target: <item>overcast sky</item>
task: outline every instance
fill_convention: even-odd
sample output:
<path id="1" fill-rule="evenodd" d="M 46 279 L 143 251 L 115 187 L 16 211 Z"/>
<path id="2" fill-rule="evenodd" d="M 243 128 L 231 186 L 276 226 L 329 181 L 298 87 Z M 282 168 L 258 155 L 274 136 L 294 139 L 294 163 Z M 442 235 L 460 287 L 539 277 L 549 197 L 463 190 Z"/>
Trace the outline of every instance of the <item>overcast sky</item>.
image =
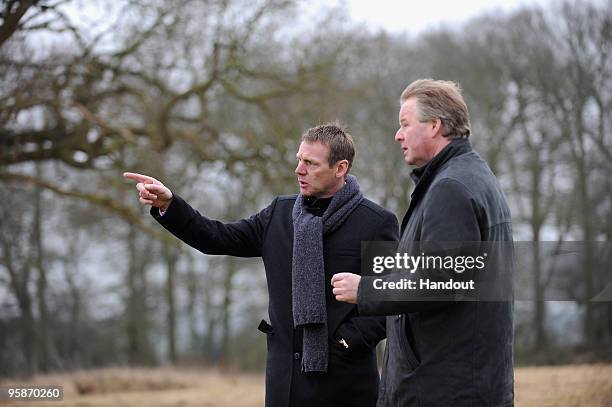
<path id="1" fill-rule="evenodd" d="M 405 32 L 414 35 L 428 28 L 436 27 L 441 24 L 450 24 L 462 22 L 472 17 L 487 11 L 493 11 L 497 10 L 507 12 L 525 5 L 535 5 L 546 6 L 554 0 L 322 0 L 324 4 L 333 5 L 345 3 L 350 12 L 352 20 L 365 23 L 373 29 L 383 28 L 392 32 Z"/>

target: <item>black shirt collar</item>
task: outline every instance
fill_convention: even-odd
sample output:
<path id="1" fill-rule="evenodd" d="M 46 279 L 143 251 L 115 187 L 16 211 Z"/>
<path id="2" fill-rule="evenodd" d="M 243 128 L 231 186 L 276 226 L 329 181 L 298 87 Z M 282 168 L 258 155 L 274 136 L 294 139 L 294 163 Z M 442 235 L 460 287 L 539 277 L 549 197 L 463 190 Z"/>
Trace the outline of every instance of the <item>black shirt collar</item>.
<path id="1" fill-rule="evenodd" d="M 316 197 L 304 197 L 303 201 L 307 211 L 311 213 L 316 216 L 322 216 L 326 209 L 327 209 L 333 198 L 333 197 L 322 198 Z"/>

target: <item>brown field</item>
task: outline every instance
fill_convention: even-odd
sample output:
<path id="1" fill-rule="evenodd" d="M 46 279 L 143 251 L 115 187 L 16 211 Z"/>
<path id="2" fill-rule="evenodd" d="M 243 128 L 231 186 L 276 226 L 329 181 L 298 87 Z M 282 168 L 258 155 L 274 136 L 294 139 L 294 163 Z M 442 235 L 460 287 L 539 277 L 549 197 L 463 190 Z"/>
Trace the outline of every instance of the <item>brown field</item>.
<path id="1" fill-rule="evenodd" d="M 155 369 L 106 369 L 35 377 L 27 381 L 1 381 L 0 386 L 20 384 L 60 385 L 64 386 L 64 402 L 1 402 L 6 406 L 21 406 L 126 407 L 130 406 L 163 407 L 221 406 L 244 407 L 262 406 L 264 395 L 264 379 L 262 375 L 221 373 L 213 370 L 159 368 Z M 612 405 L 612 365 L 607 364 L 516 368 L 516 405 L 522 407 L 549 407 L 573 406 L 606 407 Z"/>

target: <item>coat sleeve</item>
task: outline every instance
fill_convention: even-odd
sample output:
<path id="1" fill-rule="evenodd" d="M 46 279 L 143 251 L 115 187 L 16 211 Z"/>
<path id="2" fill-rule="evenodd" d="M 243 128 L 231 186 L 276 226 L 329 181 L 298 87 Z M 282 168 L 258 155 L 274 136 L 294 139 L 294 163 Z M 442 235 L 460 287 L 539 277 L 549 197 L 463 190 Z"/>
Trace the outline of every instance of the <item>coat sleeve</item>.
<path id="1" fill-rule="evenodd" d="M 267 207 L 258 213 L 248 218 L 231 223 L 224 223 L 204 216 L 194 209 L 178 195 L 173 194 L 172 202 L 162 217 L 159 213 L 158 208 L 152 207 L 150 213 L 161 225 L 182 241 L 194 248 L 206 254 L 221 255 L 229 255 L 241 257 L 254 257 L 261 256 L 261 249 L 269 221 L 276 203 L 276 199 Z"/>
<path id="2" fill-rule="evenodd" d="M 338 336 L 344 338 L 353 349 L 373 349 L 382 340 L 386 338 L 386 318 L 382 316 L 355 316 L 340 326 L 337 332 Z M 371 241 L 397 241 L 399 237 L 399 226 L 397 218 L 391 213 L 385 211 L 383 220 L 372 236 Z"/>
<path id="3" fill-rule="evenodd" d="M 421 234 L 417 240 L 424 242 L 473 242 L 482 240 L 479 219 L 479 210 L 469 190 L 461 182 L 451 179 L 443 179 L 433 185 L 428 192 L 426 197 Z M 451 305 L 453 301 L 449 299 L 448 295 L 436 298 L 429 298 L 430 293 L 426 290 L 374 289 L 375 280 L 380 279 L 378 287 L 384 282 L 399 282 L 403 279 L 414 280 L 423 273 L 418 270 L 413 273 L 406 271 L 380 276 L 367 276 L 362 278 L 358 290 L 358 307 L 360 315 L 391 315 L 430 310 Z M 451 274 L 441 274 L 441 278 L 451 278 Z"/>

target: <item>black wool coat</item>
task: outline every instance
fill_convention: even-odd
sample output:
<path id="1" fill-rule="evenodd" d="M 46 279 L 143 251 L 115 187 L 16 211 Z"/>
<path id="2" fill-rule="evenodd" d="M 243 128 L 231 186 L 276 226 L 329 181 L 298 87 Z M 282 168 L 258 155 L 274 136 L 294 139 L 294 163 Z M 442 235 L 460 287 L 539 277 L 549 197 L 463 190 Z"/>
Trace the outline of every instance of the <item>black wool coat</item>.
<path id="1" fill-rule="evenodd" d="M 358 317 L 356 306 L 334 300 L 331 283 L 326 284 L 327 321 L 329 336 L 329 364 L 327 373 L 306 373 L 301 372 L 302 330 L 294 328 L 292 312 L 292 266 L 293 232 L 292 211 L 297 195 L 276 197 L 270 205 L 251 217 L 232 223 L 223 223 L 203 216 L 175 194 L 167 211 L 161 217 L 156 207 L 150 212 L 158 222 L 180 239 L 194 248 L 207 254 L 263 258 L 268 286 L 270 323 L 262 321 L 258 328 L 267 335 L 266 394 L 266 407 L 356 406 L 371 407 L 376 403 L 379 378 L 375 354 L 376 344 L 385 337 L 385 317 Z M 399 224 L 393 214 L 365 198 L 338 230 L 323 237 L 325 274 L 325 281 L 330 282 L 333 275 L 340 272 L 360 273 L 361 241 L 398 240 Z M 341 337 L 349 344 L 348 350 L 337 342 Z"/>

